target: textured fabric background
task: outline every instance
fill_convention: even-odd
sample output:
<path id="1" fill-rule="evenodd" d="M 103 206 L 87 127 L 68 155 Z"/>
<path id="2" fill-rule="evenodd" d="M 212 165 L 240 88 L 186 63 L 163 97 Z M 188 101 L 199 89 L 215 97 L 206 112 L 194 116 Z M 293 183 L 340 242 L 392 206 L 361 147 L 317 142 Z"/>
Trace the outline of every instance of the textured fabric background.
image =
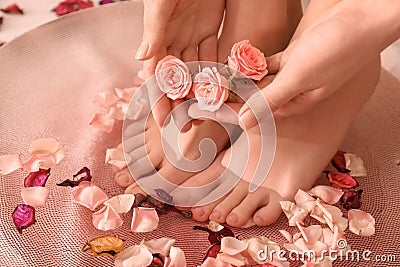
<path id="1" fill-rule="evenodd" d="M 52 170 L 47 186 L 51 191 L 46 207 L 37 210 L 37 223 L 24 231 L 22 236 L 16 231 L 11 219 L 11 214 L 18 203 L 22 203 L 20 192 L 26 173 L 19 171 L 0 178 L 0 266 L 10 267 L 21 266 L 113 266 L 113 258 L 94 258 L 88 253 L 82 253 L 81 249 L 86 241 L 105 234 L 93 228 L 91 212 L 71 202 L 71 188 L 56 188 L 55 184 L 67 178 L 85 165 L 92 170 L 94 181 L 111 196 L 124 191 L 114 183 L 111 168 L 104 163 L 105 150 L 118 144 L 121 133 L 117 130 L 108 135 L 88 125 L 92 112 L 96 110 L 92 100 L 98 91 L 131 85 L 135 74 L 140 67 L 139 63 L 133 60 L 135 49 L 140 41 L 142 25 L 142 5 L 137 2 L 124 2 L 67 16 L 24 34 L 0 49 L 0 154 L 17 153 L 27 153 L 28 146 L 36 138 L 57 137 L 66 148 L 66 158 Z M 400 166 L 396 164 L 400 157 L 400 82 L 384 71 L 377 91 L 360 115 L 349 134 L 343 148 L 359 155 L 364 159 L 370 175 L 360 180 L 361 186 L 365 191 L 363 198 L 363 209 L 373 214 L 377 221 L 376 236 L 363 238 L 348 233 L 348 238 L 352 248 L 360 250 L 369 249 L 375 254 L 397 254 L 399 262 L 400 226 Z M 191 230 L 195 222 L 190 219 L 183 219 L 177 214 L 162 216 L 160 227 L 151 234 L 134 234 L 129 231 L 130 214 L 125 216 L 126 223 L 119 229 L 111 233 L 127 240 L 127 247 L 139 242 L 144 238 L 148 239 L 156 237 L 169 236 L 177 239 L 177 245 L 186 252 L 189 267 L 196 266 L 201 260 L 208 244 L 205 234 Z M 286 218 L 282 216 L 278 222 L 268 227 L 256 227 L 245 230 L 234 229 L 239 236 L 265 235 L 280 242 L 284 242 L 277 230 L 288 229 Z M 399 266 L 399 263 L 338 262 L 333 266 Z"/>

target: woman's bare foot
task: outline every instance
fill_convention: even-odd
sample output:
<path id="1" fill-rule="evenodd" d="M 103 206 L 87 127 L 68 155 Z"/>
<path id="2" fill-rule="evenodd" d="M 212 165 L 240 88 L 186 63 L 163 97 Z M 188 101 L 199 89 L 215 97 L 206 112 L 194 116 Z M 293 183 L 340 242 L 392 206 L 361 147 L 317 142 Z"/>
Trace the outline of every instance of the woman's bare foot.
<path id="1" fill-rule="evenodd" d="M 250 159 L 243 158 L 243 162 L 249 162 L 243 178 L 231 192 L 224 197 L 210 204 L 192 209 L 194 218 L 200 221 L 213 220 L 221 223 L 225 222 L 232 226 L 242 227 L 252 218 L 257 225 L 263 226 L 275 222 L 282 212 L 278 201 L 292 199 L 299 188 L 306 190 L 310 188 L 337 150 L 345 136 L 353 120 L 372 94 L 374 90 L 380 74 L 380 66 L 379 59 L 367 67 L 336 93 L 316 106 L 313 110 L 303 114 L 286 118 L 276 121 L 277 137 L 277 148 L 271 171 L 261 187 L 251 194 L 248 190 L 249 182 L 252 178 L 258 160 L 256 148 L 252 150 Z M 182 186 L 194 187 L 206 184 L 216 179 L 225 170 L 222 157 L 219 158 L 206 170 L 188 179 Z M 258 132 L 253 128 L 248 132 L 250 148 L 258 146 L 259 138 Z M 235 144 L 231 149 L 235 149 Z"/>

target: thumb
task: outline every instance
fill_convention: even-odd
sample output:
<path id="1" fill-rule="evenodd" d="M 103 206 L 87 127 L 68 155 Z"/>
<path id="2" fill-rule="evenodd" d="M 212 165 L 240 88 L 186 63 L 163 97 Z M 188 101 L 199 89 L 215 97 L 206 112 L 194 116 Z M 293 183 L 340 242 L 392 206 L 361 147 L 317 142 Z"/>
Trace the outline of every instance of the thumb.
<path id="1" fill-rule="evenodd" d="M 164 40 L 165 35 L 166 27 L 171 16 L 174 10 L 178 0 L 143 0 L 144 6 L 144 25 L 142 41 L 136 53 L 135 59 L 140 60 L 146 60 L 154 56 L 160 48 Z"/>

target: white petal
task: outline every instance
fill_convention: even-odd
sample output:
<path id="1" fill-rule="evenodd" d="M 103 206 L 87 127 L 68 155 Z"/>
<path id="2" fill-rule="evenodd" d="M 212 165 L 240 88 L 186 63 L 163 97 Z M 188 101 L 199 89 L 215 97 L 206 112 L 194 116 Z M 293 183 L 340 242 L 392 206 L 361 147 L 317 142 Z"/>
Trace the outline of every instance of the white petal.
<path id="1" fill-rule="evenodd" d="M 153 259 L 153 255 L 151 253 L 146 247 L 142 246 L 135 245 L 128 248 L 122 251 L 116 256 L 115 261 L 115 267 L 138 267 L 149 266 L 151 263 Z"/>
<path id="2" fill-rule="evenodd" d="M 313 188 L 308 192 L 313 196 L 321 199 L 325 202 L 329 204 L 335 204 L 339 201 L 343 194 L 343 192 L 341 189 L 330 186 L 325 186 L 321 185 Z"/>
<path id="3" fill-rule="evenodd" d="M 184 253 L 180 248 L 172 246 L 170 250 L 170 253 L 166 260 L 164 267 L 186 267 L 186 261 Z"/>
<path id="4" fill-rule="evenodd" d="M 363 160 L 359 157 L 353 154 L 349 153 L 345 153 L 344 156 L 346 164 L 346 169 L 351 170 L 350 175 L 356 177 L 367 176 L 367 171 L 364 165 L 364 164 Z"/>
<path id="5" fill-rule="evenodd" d="M 170 250 L 171 248 L 175 243 L 175 239 L 172 239 L 167 237 L 163 237 L 163 238 L 148 240 L 150 241 L 144 241 L 143 244 L 144 245 L 147 247 L 152 254 L 160 254 L 164 256 L 169 255 Z"/>
<path id="6" fill-rule="evenodd" d="M 45 204 L 49 195 L 49 190 L 45 187 L 40 187 L 32 187 L 22 188 L 21 193 L 22 198 L 25 204 L 29 205 L 36 208 L 37 207 L 41 207 L 45 206 Z"/>
<path id="7" fill-rule="evenodd" d="M 126 213 L 130 211 L 135 200 L 135 196 L 132 194 L 122 194 L 113 197 L 104 202 L 104 205 L 110 206 L 118 213 Z"/>
<path id="8" fill-rule="evenodd" d="M 237 239 L 233 237 L 223 237 L 221 241 L 221 252 L 225 253 L 229 255 L 236 255 L 242 252 L 247 249 L 247 243 Z"/>
<path id="9" fill-rule="evenodd" d="M 134 232 L 150 232 L 154 230 L 158 227 L 159 218 L 157 213 L 155 209 L 153 208 L 149 208 L 137 207 L 139 208 L 134 208 L 133 213 L 131 227 L 131 231 Z"/>

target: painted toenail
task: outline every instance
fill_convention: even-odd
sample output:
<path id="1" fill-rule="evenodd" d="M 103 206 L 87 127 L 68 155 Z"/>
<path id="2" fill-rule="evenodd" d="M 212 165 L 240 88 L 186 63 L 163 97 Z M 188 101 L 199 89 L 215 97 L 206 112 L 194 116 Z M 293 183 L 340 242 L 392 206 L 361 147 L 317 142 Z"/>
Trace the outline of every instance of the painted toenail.
<path id="1" fill-rule="evenodd" d="M 221 217 L 221 213 L 217 211 L 213 211 L 215 212 L 212 212 L 211 216 L 210 216 L 212 220 L 219 220 Z"/>
<path id="2" fill-rule="evenodd" d="M 237 223 L 238 219 L 238 217 L 236 215 L 232 214 L 230 215 L 229 215 L 227 220 L 228 220 L 233 223 Z"/>

